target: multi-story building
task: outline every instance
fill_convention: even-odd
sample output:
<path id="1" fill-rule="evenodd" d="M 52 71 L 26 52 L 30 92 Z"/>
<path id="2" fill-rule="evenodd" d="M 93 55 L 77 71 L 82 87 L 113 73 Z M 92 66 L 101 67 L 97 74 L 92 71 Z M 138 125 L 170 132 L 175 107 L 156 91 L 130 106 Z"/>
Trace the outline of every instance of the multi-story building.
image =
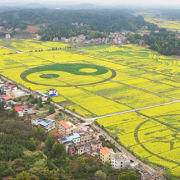
<path id="1" fill-rule="evenodd" d="M 49 131 L 54 129 L 55 127 L 55 120 L 50 119 L 36 118 L 37 119 L 32 119 L 31 122 L 32 125 L 41 127 L 42 128 L 46 130 L 44 131 Z"/>
<path id="2" fill-rule="evenodd" d="M 98 140 L 94 140 L 96 141 L 92 141 L 90 144 L 91 146 L 91 150 L 94 151 L 100 150 L 102 147 L 102 141 Z"/>
<path id="3" fill-rule="evenodd" d="M 129 167 L 130 165 L 130 160 L 127 158 L 126 158 L 124 154 L 120 153 L 116 153 L 112 152 L 111 155 L 111 166 L 116 169 L 125 169 Z"/>
<path id="4" fill-rule="evenodd" d="M 91 141 L 92 139 L 92 134 L 88 133 L 78 133 L 80 134 L 81 144 L 87 143 Z"/>
<path id="5" fill-rule="evenodd" d="M 42 100 L 42 102 L 46 102 L 48 99 L 48 95 L 43 93 L 39 91 L 33 91 L 32 94 L 33 97 L 38 99 L 39 98 L 43 99 Z"/>
<path id="6" fill-rule="evenodd" d="M 64 144 L 66 143 L 69 143 L 80 144 L 80 137 L 79 133 L 75 133 L 71 134 L 63 138 L 61 138 L 60 137 L 59 142 Z"/>
<path id="7" fill-rule="evenodd" d="M 47 89 L 47 94 L 51 97 L 57 96 L 58 95 L 58 91 L 57 90 L 53 88 L 54 89 Z"/>
<path id="8" fill-rule="evenodd" d="M 78 130 L 77 126 L 76 126 L 70 122 L 68 121 L 59 121 L 58 126 L 58 130 L 61 135 L 64 136 L 77 132 Z"/>
<path id="9" fill-rule="evenodd" d="M 111 162 L 111 150 L 106 147 L 104 147 L 100 149 L 100 158 L 103 164 L 106 162 Z"/>

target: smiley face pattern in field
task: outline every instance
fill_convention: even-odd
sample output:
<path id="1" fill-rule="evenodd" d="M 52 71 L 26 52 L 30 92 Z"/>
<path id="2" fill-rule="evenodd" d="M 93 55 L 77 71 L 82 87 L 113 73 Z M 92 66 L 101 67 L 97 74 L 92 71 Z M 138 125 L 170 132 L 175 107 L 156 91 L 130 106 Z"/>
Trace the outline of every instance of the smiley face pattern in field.
<path id="1" fill-rule="evenodd" d="M 105 67 L 92 64 L 54 64 L 52 65 L 42 66 L 27 70 L 21 74 L 21 78 L 26 81 L 35 84 L 49 86 L 63 87 L 74 86 L 79 86 L 95 84 L 104 82 L 109 80 L 115 77 L 116 76 L 116 72 L 112 69 L 110 69 Z"/>

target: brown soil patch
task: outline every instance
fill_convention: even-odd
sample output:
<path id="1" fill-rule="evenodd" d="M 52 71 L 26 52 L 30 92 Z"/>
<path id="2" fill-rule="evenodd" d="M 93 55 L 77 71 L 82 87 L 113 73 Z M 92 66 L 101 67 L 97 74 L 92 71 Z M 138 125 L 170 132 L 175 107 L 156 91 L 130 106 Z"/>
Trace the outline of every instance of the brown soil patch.
<path id="1" fill-rule="evenodd" d="M 3 180 L 13 180 L 13 177 L 11 176 L 6 176 L 8 177 L 3 177 Z"/>
<path id="2" fill-rule="evenodd" d="M 73 105 L 73 103 L 69 101 L 62 101 L 64 102 L 60 102 L 60 105 L 64 107 Z"/>
<path id="3" fill-rule="evenodd" d="M 36 33 L 41 29 L 37 26 L 27 26 L 27 30 L 26 28 L 25 32 L 33 33 L 31 34 Z"/>

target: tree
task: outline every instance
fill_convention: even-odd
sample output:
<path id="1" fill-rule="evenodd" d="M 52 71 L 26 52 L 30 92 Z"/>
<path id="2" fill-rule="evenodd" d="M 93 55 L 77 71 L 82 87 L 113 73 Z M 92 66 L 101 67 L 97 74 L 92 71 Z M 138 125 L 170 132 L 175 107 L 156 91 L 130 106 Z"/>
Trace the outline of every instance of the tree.
<path id="1" fill-rule="evenodd" d="M 51 99 L 50 95 L 47 100 L 47 104 L 50 104 L 51 100 Z"/>
<path id="2" fill-rule="evenodd" d="M 101 178 L 99 179 L 105 180 L 107 178 L 107 174 L 103 172 L 100 170 L 96 172 L 95 175 L 95 176 Z"/>
<path id="3" fill-rule="evenodd" d="M 134 171 L 126 171 L 128 172 L 123 172 L 118 176 L 118 180 L 138 180 L 138 176 L 136 172 Z"/>
<path id="4" fill-rule="evenodd" d="M 49 113 L 51 114 L 55 113 L 55 109 L 52 105 L 49 109 Z"/>
<path id="5" fill-rule="evenodd" d="M 42 108 L 43 106 L 41 98 L 40 97 L 37 101 L 37 104 L 38 108 Z"/>
<path id="6" fill-rule="evenodd" d="M 63 144 L 56 142 L 55 142 L 52 148 L 52 157 L 60 158 L 61 157 L 65 158 L 66 156 L 66 152 L 64 147 Z"/>
<path id="7" fill-rule="evenodd" d="M 51 149 L 52 149 L 53 145 L 54 145 L 55 141 L 56 140 L 54 136 L 50 135 L 48 135 L 46 140 L 45 143 L 46 148 Z"/>
<path id="8" fill-rule="evenodd" d="M 10 109 L 9 114 L 9 116 L 14 117 L 17 115 L 17 111 L 16 113 L 15 109 Z"/>
<path id="9" fill-rule="evenodd" d="M 43 176 L 44 176 L 44 180 L 54 180 L 55 179 L 54 172 L 49 170 L 45 170 L 47 171 L 44 171 Z"/>
<path id="10" fill-rule="evenodd" d="M 83 170 L 85 166 L 86 162 L 85 164 L 85 161 L 83 157 L 78 157 L 77 160 L 79 170 Z"/>
<path id="11" fill-rule="evenodd" d="M 16 180 L 31 180 L 29 174 L 27 172 L 23 171 L 22 173 L 17 176 Z"/>

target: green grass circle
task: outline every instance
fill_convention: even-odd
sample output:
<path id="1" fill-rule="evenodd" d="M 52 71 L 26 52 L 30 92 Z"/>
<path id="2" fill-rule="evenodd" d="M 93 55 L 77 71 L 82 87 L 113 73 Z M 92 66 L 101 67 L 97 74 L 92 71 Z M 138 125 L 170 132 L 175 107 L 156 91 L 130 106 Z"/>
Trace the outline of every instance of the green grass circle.
<path id="1" fill-rule="evenodd" d="M 55 74 L 43 74 L 39 76 L 42 78 L 49 79 L 56 78 L 57 78 L 61 75 Z"/>
<path id="2" fill-rule="evenodd" d="M 91 85 L 108 81 L 116 76 L 116 71 L 112 69 L 106 67 L 93 64 L 86 64 L 74 63 L 70 63 L 68 64 L 55 64 L 37 67 L 35 68 L 29 69 L 21 74 L 21 78 L 25 81 L 34 84 L 46 86 L 65 87 L 78 86 Z M 47 72 L 48 71 L 61 72 L 59 71 L 65 72 L 76 75 L 93 76 L 91 77 L 101 75 L 107 73 L 109 70 L 112 73 L 110 77 L 106 79 L 103 79 L 97 82 L 88 83 L 73 85 L 70 84 L 66 85 L 53 84 L 38 83 L 34 81 L 32 81 L 27 78 L 28 76 L 28 75 L 39 72 L 43 74 L 43 75 L 39 76 L 42 78 L 50 79 L 50 77 L 55 78 L 57 78 L 56 74 L 46 74 Z M 82 72 L 79 70 L 84 69 L 94 69 L 98 70 L 94 72 Z"/>

